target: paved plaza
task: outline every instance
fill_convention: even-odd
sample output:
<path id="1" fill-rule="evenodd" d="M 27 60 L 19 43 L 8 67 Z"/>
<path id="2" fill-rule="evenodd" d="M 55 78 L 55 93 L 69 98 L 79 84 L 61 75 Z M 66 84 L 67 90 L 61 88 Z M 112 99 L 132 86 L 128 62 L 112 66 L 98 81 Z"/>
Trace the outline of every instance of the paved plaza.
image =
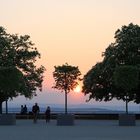
<path id="1" fill-rule="evenodd" d="M 76 120 L 74 126 L 57 126 L 56 124 L 56 120 L 53 120 L 48 124 L 45 123 L 45 120 L 38 120 L 38 124 L 33 124 L 32 120 L 17 120 L 16 125 L 10 126 L 0 126 L 0 140 L 140 140 L 140 121 L 136 121 L 136 126 L 118 126 L 118 121 L 116 120 Z"/>

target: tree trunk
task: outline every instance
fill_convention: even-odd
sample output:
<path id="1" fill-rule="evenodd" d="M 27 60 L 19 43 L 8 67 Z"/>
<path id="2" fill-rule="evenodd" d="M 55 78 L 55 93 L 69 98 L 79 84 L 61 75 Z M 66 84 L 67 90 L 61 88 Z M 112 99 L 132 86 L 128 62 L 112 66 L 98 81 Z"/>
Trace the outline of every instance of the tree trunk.
<path id="1" fill-rule="evenodd" d="M 65 114 L 67 114 L 67 86 L 68 88 L 67 83 L 67 73 L 65 71 Z"/>
<path id="2" fill-rule="evenodd" d="M 8 114 L 8 100 L 6 100 L 5 104 L 6 102 L 6 114 Z"/>
<path id="3" fill-rule="evenodd" d="M 65 89 L 65 114 L 67 114 L 67 91 Z"/>
<path id="4" fill-rule="evenodd" d="M 126 114 L 128 114 L 128 100 L 126 100 Z"/>
<path id="5" fill-rule="evenodd" d="M 0 114 L 2 114 L 2 102 L 0 100 Z"/>
<path id="6" fill-rule="evenodd" d="M 126 94 L 126 114 L 128 114 L 128 96 Z"/>

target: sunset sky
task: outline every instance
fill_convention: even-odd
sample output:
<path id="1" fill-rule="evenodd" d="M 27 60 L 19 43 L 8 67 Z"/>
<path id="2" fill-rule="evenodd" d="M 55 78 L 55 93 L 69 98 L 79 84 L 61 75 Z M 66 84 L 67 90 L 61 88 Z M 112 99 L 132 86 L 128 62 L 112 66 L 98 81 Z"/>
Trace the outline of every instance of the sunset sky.
<path id="1" fill-rule="evenodd" d="M 22 103 L 35 102 L 46 104 L 53 104 L 55 103 L 60 104 L 64 104 L 64 95 L 59 91 L 52 89 L 53 83 L 54 83 L 52 74 L 55 65 L 61 65 L 67 62 L 67 63 L 71 65 L 78 66 L 83 76 L 94 65 L 98 62 L 102 60 L 101 54 L 105 51 L 109 44 L 114 41 L 114 35 L 115 31 L 123 25 L 127 25 L 132 22 L 136 24 L 140 25 L 140 0 L 0 0 L 0 26 L 3 26 L 10 34 L 18 33 L 19 35 L 23 35 L 27 34 L 31 36 L 31 40 L 35 43 L 35 45 L 41 54 L 41 58 L 36 65 L 41 65 L 45 66 L 47 70 L 44 75 L 43 92 L 38 92 L 38 96 L 31 100 L 26 100 L 22 97 L 16 98 L 13 102 L 18 104 Z M 85 101 L 88 97 L 86 97 L 81 93 L 76 93 L 70 92 L 68 99 L 69 104 L 86 104 Z M 92 104 L 95 102 L 91 101 L 88 104 Z M 96 103 L 99 104 L 104 104 L 102 103 Z"/>

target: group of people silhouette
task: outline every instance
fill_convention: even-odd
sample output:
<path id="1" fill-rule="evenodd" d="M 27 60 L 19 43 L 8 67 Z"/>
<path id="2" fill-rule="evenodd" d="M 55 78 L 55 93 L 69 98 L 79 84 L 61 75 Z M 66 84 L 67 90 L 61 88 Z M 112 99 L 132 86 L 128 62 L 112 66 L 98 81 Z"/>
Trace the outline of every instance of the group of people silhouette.
<path id="1" fill-rule="evenodd" d="M 35 105 L 33 105 L 32 109 L 33 121 L 35 124 L 37 121 L 40 110 L 40 108 L 36 102 Z M 46 123 L 50 122 L 51 115 L 51 111 L 50 106 L 47 106 L 46 110 L 45 111 L 45 115 Z M 27 106 L 26 105 L 22 106 L 24 105 L 21 105 L 21 113 L 20 111 L 21 115 L 26 115 L 28 112 Z"/>
<path id="2" fill-rule="evenodd" d="M 19 112 L 23 115 L 27 114 L 28 110 L 27 111 L 27 107 L 28 106 L 24 105 L 25 106 L 21 105 L 21 112 Z"/>

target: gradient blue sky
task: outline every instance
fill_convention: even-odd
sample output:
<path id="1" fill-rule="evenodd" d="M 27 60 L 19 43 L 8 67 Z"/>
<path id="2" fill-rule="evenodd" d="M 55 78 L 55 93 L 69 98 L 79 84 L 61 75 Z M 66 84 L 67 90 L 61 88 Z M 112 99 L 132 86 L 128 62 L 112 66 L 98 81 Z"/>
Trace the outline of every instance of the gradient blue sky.
<path id="1" fill-rule="evenodd" d="M 78 66 L 83 75 L 94 65 L 98 62 L 102 60 L 101 54 L 105 51 L 109 44 L 114 41 L 114 35 L 115 31 L 123 25 L 127 25 L 132 22 L 140 25 L 140 0 L 0 0 L 0 22 L 3 27 L 7 29 L 7 32 L 12 33 L 17 33 L 22 35 L 27 34 L 31 36 L 31 40 L 35 43 L 35 47 L 37 47 L 42 56 L 37 64 L 45 66 L 47 70 L 45 76 L 43 86 L 43 92 L 39 93 L 38 91 L 38 96 L 34 98 L 30 101 L 26 100 L 22 97 L 16 98 L 12 103 L 19 104 L 31 102 L 32 103 L 36 102 L 46 104 L 50 104 L 57 103 L 64 104 L 64 95 L 57 91 L 51 88 L 54 82 L 53 80 L 52 73 L 55 65 L 61 65 L 67 62 L 72 65 Z M 69 93 L 69 104 L 81 104 L 85 103 L 86 97 L 81 93 Z M 95 104 L 92 100 L 89 104 Z M 104 103 L 95 103 L 97 104 L 102 104 Z"/>

